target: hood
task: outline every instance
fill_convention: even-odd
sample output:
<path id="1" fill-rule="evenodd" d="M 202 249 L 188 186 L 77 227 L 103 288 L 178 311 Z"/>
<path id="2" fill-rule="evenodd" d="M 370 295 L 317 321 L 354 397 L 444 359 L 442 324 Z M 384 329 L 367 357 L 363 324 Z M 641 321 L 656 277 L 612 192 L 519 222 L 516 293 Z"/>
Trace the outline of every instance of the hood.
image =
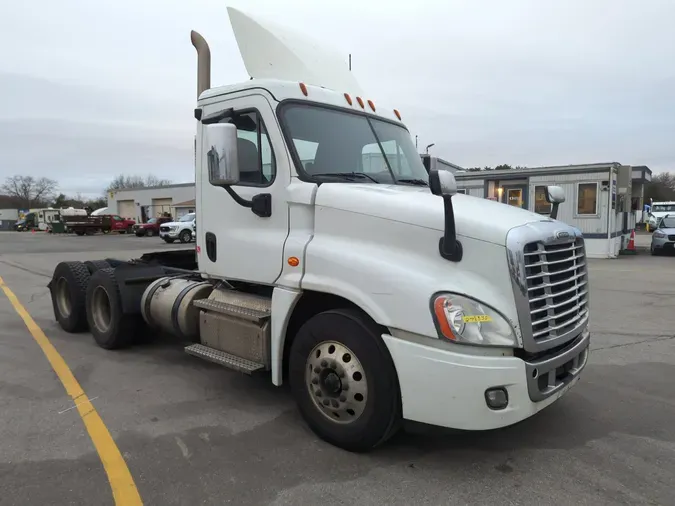
<path id="1" fill-rule="evenodd" d="M 328 88 L 341 92 L 349 92 L 355 94 L 362 94 L 359 84 L 350 70 L 345 57 L 328 48 L 323 47 L 316 41 L 291 31 L 272 22 L 256 19 L 235 8 L 227 7 L 233 31 L 245 66 L 250 77 L 294 81 Z"/>
<path id="2" fill-rule="evenodd" d="M 316 198 L 316 205 L 364 215 L 368 215 L 440 231 L 444 230 L 444 206 L 441 198 L 432 194 L 428 187 L 417 187 L 398 185 L 323 183 L 318 190 Z M 551 221 L 550 218 L 515 207 L 481 198 L 458 194 L 452 198 L 458 235 L 500 245 L 505 245 L 506 235 L 511 228 L 532 222 Z"/>

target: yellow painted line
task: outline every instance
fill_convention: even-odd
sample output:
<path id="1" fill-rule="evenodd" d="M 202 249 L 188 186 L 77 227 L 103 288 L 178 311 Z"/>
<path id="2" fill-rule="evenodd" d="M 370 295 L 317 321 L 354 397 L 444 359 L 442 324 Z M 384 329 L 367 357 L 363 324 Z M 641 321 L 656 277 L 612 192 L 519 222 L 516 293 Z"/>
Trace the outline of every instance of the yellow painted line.
<path id="1" fill-rule="evenodd" d="M 0 277 L 0 287 L 5 294 L 43 352 L 68 393 L 74 402 L 100 458 L 108 478 L 116 505 L 135 506 L 143 504 L 134 481 L 121 453 L 101 418 L 64 360 L 15 295 Z"/>

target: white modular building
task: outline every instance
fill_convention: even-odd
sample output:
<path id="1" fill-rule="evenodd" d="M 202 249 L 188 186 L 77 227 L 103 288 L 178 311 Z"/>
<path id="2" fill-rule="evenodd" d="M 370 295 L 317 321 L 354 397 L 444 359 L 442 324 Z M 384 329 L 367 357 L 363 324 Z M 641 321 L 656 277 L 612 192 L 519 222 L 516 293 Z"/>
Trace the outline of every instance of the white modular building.
<path id="1" fill-rule="evenodd" d="M 500 170 L 456 172 L 455 174 L 460 192 L 477 197 L 488 198 L 545 215 L 550 213 L 550 205 L 546 202 L 545 191 L 546 185 L 559 185 L 565 190 L 566 200 L 559 208 L 558 220 L 580 229 L 585 237 L 587 254 L 591 258 L 614 258 L 626 247 L 631 234 L 640 218 L 644 200 L 644 185 L 651 180 L 651 170 L 645 166 L 631 166 L 614 162 L 606 163 Z"/>
<path id="2" fill-rule="evenodd" d="M 134 219 L 138 222 L 145 222 L 150 218 L 162 216 L 167 213 L 175 217 L 187 213 L 191 208 L 194 212 L 194 202 L 196 198 L 195 183 L 181 183 L 155 187 L 145 187 L 111 191 L 108 195 L 108 209 L 111 214 L 115 213 L 122 217 Z"/>

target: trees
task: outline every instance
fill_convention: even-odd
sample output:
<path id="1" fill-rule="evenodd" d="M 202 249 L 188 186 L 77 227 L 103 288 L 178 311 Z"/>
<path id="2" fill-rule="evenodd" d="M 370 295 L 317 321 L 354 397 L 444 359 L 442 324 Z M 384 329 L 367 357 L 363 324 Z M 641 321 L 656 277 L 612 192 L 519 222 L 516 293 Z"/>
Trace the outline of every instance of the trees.
<path id="1" fill-rule="evenodd" d="M 652 181 L 645 185 L 645 192 L 644 197 L 646 203 L 651 199 L 654 201 L 675 201 L 675 174 L 668 172 L 667 172 L 657 174 L 652 177 Z"/>
<path id="2" fill-rule="evenodd" d="M 106 192 L 124 189 L 160 186 L 171 184 L 171 181 L 167 179 L 162 179 L 150 174 L 144 178 L 137 175 L 128 175 L 120 174 L 114 178 L 106 188 Z"/>
<path id="3" fill-rule="evenodd" d="M 38 207 L 46 203 L 53 195 L 58 186 L 56 181 L 45 177 L 37 178 L 32 176 L 16 175 L 6 178 L 4 184 L 0 187 L 0 191 L 4 194 L 14 199 L 20 207 L 30 208 L 33 207 Z"/>

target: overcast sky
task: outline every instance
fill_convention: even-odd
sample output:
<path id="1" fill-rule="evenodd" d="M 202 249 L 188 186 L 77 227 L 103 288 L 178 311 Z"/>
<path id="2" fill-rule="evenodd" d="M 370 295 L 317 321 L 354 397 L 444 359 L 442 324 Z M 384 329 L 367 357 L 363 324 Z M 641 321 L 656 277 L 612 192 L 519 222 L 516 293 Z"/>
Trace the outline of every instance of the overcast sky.
<path id="1" fill-rule="evenodd" d="M 533 166 L 614 161 L 651 167 L 655 172 L 675 169 L 675 12 L 674 0 L 468 0 L 362 1 L 321 2 L 305 0 L 115 0 L 33 1 L 4 3 L 0 17 L 0 179 L 18 173 L 53 177 L 65 193 L 99 194 L 115 174 L 153 174 L 179 182 L 193 181 L 192 142 L 196 93 L 196 54 L 188 39 L 191 28 L 200 31 L 212 46 L 212 85 L 248 80 L 227 16 L 226 4 L 302 31 L 347 55 L 353 53 L 353 71 L 370 98 L 399 109 L 412 134 L 419 136 L 420 149 L 433 142 L 432 154 L 466 167 L 505 164 Z"/>

